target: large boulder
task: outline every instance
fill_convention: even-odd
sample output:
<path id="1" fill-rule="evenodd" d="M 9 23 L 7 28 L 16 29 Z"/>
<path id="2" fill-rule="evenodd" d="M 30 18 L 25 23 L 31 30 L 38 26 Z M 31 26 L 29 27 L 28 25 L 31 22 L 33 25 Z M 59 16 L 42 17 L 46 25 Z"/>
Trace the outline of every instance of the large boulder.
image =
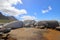
<path id="1" fill-rule="evenodd" d="M 37 21 L 33 20 L 25 20 L 23 21 L 24 23 L 24 27 L 34 27 L 34 23 Z"/>
<path id="2" fill-rule="evenodd" d="M 23 26 L 23 22 L 21 21 L 12 21 L 14 22 L 7 23 L 2 26 L 5 28 L 12 28 L 10 29 L 22 28 Z"/>
<path id="3" fill-rule="evenodd" d="M 39 27 L 42 27 L 45 28 L 43 27 L 48 28 L 56 28 L 58 25 L 59 27 L 59 25 L 58 21 L 52 21 L 54 20 L 50 21 L 39 21 L 35 24 Z"/>
<path id="4" fill-rule="evenodd" d="M 45 21 L 38 21 L 36 24 L 35 22 L 36 28 L 41 28 L 42 29 L 48 26 L 47 22 Z"/>
<path id="5" fill-rule="evenodd" d="M 55 21 L 47 21 L 48 25 L 48 28 L 53 28 L 54 29 L 59 26 L 59 22 L 54 20 Z"/>

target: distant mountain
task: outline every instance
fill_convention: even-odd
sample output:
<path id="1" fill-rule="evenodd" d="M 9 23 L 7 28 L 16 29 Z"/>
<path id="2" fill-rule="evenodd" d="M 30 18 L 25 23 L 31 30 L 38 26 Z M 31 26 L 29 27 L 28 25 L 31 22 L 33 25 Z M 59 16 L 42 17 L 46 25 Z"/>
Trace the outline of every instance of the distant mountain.
<path id="1" fill-rule="evenodd" d="M 8 19 L 12 21 L 18 20 L 16 18 L 12 16 L 8 16 Z"/>
<path id="2" fill-rule="evenodd" d="M 0 23 L 3 22 L 8 22 L 17 20 L 15 17 L 11 16 L 4 16 L 0 11 Z"/>
<path id="3" fill-rule="evenodd" d="M 5 16 L 4 16 L 0 11 L 0 20 L 3 19 L 9 19 Z"/>

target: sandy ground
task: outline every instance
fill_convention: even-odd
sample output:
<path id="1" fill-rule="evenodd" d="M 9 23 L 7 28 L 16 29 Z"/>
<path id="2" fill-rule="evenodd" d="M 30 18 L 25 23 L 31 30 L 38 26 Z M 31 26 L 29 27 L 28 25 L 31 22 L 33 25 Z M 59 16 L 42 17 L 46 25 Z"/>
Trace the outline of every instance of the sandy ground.
<path id="1" fill-rule="evenodd" d="M 12 38 L 16 38 L 18 40 L 46 40 L 45 37 L 44 38 L 42 32 L 46 30 L 42 30 L 33 28 L 19 28 L 21 29 L 17 29 L 10 32 L 10 33 L 12 37 Z"/>
<path id="2" fill-rule="evenodd" d="M 48 28 L 48 33 L 47 33 L 42 34 L 49 40 L 60 40 L 60 31 L 49 29 Z"/>
<path id="3" fill-rule="evenodd" d="M 60 31 L 58 31 L 50 29 L 43 29 L 31 28 L 18 28 L 20 29 L 13 30 L 9 33 L 10 35 L 8 40 L 60 40 Z"/>

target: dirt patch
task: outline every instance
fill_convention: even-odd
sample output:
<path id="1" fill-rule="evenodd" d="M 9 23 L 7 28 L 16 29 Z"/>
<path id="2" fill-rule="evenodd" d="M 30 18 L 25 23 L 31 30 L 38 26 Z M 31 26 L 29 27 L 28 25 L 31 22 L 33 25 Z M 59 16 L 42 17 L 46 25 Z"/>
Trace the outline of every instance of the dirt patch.
<path id="1" fill-rule="evenodd" d="M 60 31 L 49 29 L 48 28 L 48 33 L 47 33 L 42 34 L 49 40 L 60 40 Z"/>

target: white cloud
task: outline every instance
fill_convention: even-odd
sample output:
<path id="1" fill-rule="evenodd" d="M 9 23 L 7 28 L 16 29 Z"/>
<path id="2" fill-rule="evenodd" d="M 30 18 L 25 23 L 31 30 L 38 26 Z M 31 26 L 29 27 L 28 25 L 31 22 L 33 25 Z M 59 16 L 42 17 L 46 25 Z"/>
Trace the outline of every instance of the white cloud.
<path id="1" fill-rule="evenodd" d="M 42 13 L 47 13 L 52 10 L 51 6 L 48 6 L 48 9 L 42 10 Z"/>
<path id="2" fill-rule="evenodd" d="M 12 7 L 13 3 L 14 5 L 17 4 L 19 2 L 21 4 L 23 4 L 21 0 L 0 0 L 0 11 L 4 13 L 8 14 L 12 16 L 15 16 L 23 14 L 27 14 L 27 11 L 24 9 L 19 10 L 14 7 Z"/>
<path id="3" fill-rule="evenodd" d="M 22 4 L 24 3 L 20 0 L 9 0 L 7 1 L 11 4 L 17 4 L 19 2 L 21 4 Z"/>
<path id="4" fill-rule="evenodd" d="M 49 5 L 48 10 L 52 10 L 51 5 L 50 7 Z"/>
<path id="5" fill-rule="evenodd" d="M 42 13 L 46 13 L 50 11 L 47 10 L 42 10 Z"/>
<path id="6" fill-rule="evenodd" d="M 21 17 L 23 21 L 24 20 L 34 20 L 38 19 L 34 16 L 32 16 L 26 15 L 28 16 L 23 16 Z"/>

